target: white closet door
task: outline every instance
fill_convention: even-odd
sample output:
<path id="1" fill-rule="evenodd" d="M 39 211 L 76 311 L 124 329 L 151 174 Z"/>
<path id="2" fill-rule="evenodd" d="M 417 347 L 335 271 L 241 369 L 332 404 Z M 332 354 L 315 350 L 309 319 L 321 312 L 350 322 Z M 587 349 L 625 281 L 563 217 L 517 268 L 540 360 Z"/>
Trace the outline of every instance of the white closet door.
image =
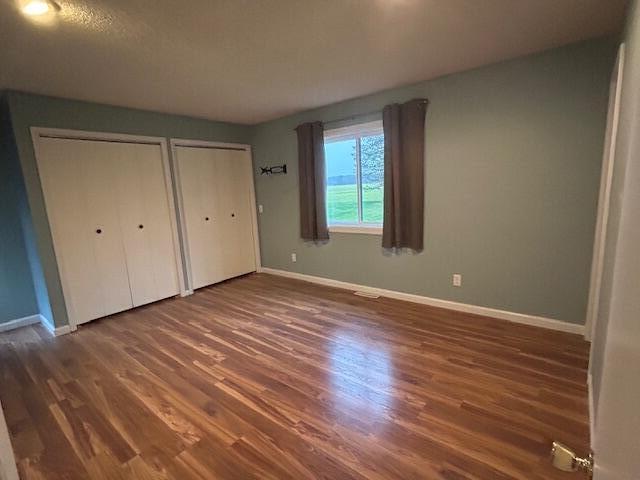
<path id="1" fill-rule="evenodd" d="M 118 143 L 111 161 L 115 171 L 114 200 L 118 207 L 121 228 L 123 237 L 133 305 L 138 306 L 175 295 L 179 293 L 179 286 L 170 208 L 165 179 L 164 166 L 160 145 Z"/>
<path id="2" fill-rule="evenodd" d="M 203 207 L 205 232 L 203 249 L 205 253 L 203 258 L 207 273 L 206 282 L 202 286 L 219 282 L 225 279 L 223 267 L 223 252 L 220 248 L 223 237 L 223 226 L 221 213 L 219 207 L 222 193 L 218 177 L 219 173 L 219 164 L 216 159 L 216 151 L 211 149 L 200 149 L 205 153 L 202 157 L 200 183 L 200 200 Z"/>
<path id="3" fill-rule="evenodd" d="M 191 147 L 177 147 L 176 151 L 182 197 L 182 207 L 187 239 L 189 261 L 191 268 L 192 288 L 198 288 L 256 270 L 252 223 L 251 181 L 252 183 L 251 160 L 249 152 L 227 149 Z"/>
<path id="4" fill-rule="evenodd" d="M 124 249 L 118 214 L 113 198 L 114 169 L 111 160 L 114 156 L 117 144 L 106 142 L 91 142 L 93 146 L 83 145 L 83 159 L 81 159 L 81 167 L 85 175 L 83 183 L 85 185 L 86 199 L 91 217 L 88 222 L 89 228 L 95 221 L 97 270 L 105 305 L 105 315 L 119 312 L 132 307 L 132 301 L 127 268 L 124 256 Z M 75 140 L 80 144 L 84 141 Z M 101 229 L 102 233 L 96 234 Z"/>
<path id="5" fill-rule="evenodd" d="M 208 276 L 206 271 L 207 267 L 204 257 L 206 256 L 205 243 L 205 210 L 203 206 L 200 190 L 201 158 L 194 149 L 179 148 L 175 148 L 177 166 L 181 186 L 182 208 L 186 245 L 190 258 L 199 258 L 198 262 L 191 261 L 190 267 L 191 275 L 191 288 L 199 288 L 204 285 Z"/>
<path id="6" fill-rule="evenodd" d="M 113 201 L 113 171 L 109 161 L 113 154 L 113 145 L 107 142 L 46 138 L 42 138 L 39 144 L 38 155 L 38 166 L 57 259 L 61 275 L 66 306 L 73 322 L 79 324 L 133 307 L 117 210 Z"/>
<path id="7" fill-rule="evenodd" d="M 223 235 L 222 243 L 224 251 L 223 269 L 225 278 L 229 278 L 255 271 L 256 267 L 255 263 L 254 244 L 252 225 L 252 210 L 254 206 L 251 198 L 252 166 L 249 152 L 241 150 L 221 150 L 224 163 L 223 173 L 219 179 L 222 183 L 224 213 L 223 217 L 225 221 L 222 229 Z"/>
<path id="8" fill-rule="evenodd" d="M 176 150 L 181 187 L 184 217 L 188 250 L 190 260 L 192 288 L 199 288 L 222 280 L 219 224 L 220 220 L 217 207 L 218 199 L 218 191 L 216 179 L 216 164 L 214 154 L 211 149 L 184 147 L 178 147 Z"/>

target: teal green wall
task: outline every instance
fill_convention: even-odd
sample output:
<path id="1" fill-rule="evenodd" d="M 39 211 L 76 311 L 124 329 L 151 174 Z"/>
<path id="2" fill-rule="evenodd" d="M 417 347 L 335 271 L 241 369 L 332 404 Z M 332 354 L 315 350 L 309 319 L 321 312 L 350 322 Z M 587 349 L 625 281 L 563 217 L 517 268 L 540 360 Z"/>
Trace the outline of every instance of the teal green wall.
<path id="1" fill-rule="evenodd" d="M 40 311 L 46 318 L 52 319 L 57 327 L 66 325 L 68 321 L 46 213 L 29 129 L 33 126 L 131 134 L 138 135 L 246 143 L 250 141 L 251 127 L 178 116 L 62 99 L 8 91 L 7 97 L 32 219 L 24 224 L 25 244 Z"/>
<path id="2" fill-rule="evenodd" d="M 0 98 L 0 324 L 13 320 L 37 314 L 39 312 L 29 265 L 28 253 L 22 228 L 22 220 L 25 214 L 28 218 L 28 208 L 25 188 L 22 179 L 19 160 L 13 137 L 8 106 L 6 98 L 3 94 Z"/>
<path id="3" fill-rule="evenodd" d="M 255 176 L 257 196 L 265 211 L 259 218 L 263 266 L 522 313 L 544 316 L 578 324 L 584 323 L 587 298 L 607 103 L 608 85 L 615 54 L 615 42 L 611 39 L 598 39 L 402 88 L 389 90 L 255 126 L 253 140 L 255 166 L 288 163 L 289 175 Z M 426 181 L 425 248 L 422 253 L 393 255 L 382 250 L 380 236 L 334 233 L 327 245 L 306 244 L 299 239 L 296 138 L 292 129 L 302 122 L 314 120 L 328 121 L 380 109 L 387 103 L 404 101 L 416 97 L 427 97 L 430 101 L 426 124 Z M 450 286 L 453 272 L 464 275 L 461 289 Z M 290 263 L 290 253 L 297 252 L 297 263 Z"/>

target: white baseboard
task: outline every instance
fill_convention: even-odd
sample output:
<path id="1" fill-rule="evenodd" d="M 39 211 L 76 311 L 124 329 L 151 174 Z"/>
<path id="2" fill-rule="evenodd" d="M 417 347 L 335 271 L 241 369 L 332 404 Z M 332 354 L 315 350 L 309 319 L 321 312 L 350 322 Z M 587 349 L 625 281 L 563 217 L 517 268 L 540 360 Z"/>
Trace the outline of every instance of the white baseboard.
<path id="1" fill-rule="evenodd" d="M 18 328 L 30 325 L 41 322 L 40 315 L 32 315 L 30 316 L 24 317 L 12 320 L 8 322 L 0 323 L 0 332 L 10 331 Z"/>
<path id="2" fill-rule="evenodd" d="M 59 336 L 64 335 L 70 333 L 77 329 L 70 326 L 71 325 L 67 325 L 60 327 L 54 327 L 52 323 L 45 317 L 39 314 L 40 321 L 43 326 L 51 333 L 55 336 Z"/>
<path id="3" fill-rule="evenodd" d="M 258 271 L 266 273 L 296 279 L 318 284 L 355 291 L 359 291 L 390 298 L 468 313 L 491 317 L 518 323 L 571 333 L 584 335 L 584 326 L 549 318 L 513 312 L 434 298 L 413 294 L 345 282 L 332 279 L 288 271 L 263 267 Z"/>
<path id="4" fill-rule="evenodd" d="M 593 446 L 594 435 L 595 431 L 595 406 L 594 401 L 593 382 L 593 378 L 591 372 L 589 372 L 587 377 L 588 397 L 589 418 L 590 434 L 590 438 L 591 446 Z"/>

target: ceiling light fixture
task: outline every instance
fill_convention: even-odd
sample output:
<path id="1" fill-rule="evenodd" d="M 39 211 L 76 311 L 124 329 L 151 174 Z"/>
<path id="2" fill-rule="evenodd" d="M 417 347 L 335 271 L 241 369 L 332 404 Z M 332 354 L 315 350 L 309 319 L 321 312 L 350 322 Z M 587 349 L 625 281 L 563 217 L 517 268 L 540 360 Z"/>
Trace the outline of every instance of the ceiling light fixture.
<path id="1" fill-rule="evenodd" d="M 22 11 L 25 15 L 30 16 L 42 16 L 51 12 L 57 12 L 60 8 L 57 4 L 49 0 L 29 0 L 24 3 L 22 7 Z"/>

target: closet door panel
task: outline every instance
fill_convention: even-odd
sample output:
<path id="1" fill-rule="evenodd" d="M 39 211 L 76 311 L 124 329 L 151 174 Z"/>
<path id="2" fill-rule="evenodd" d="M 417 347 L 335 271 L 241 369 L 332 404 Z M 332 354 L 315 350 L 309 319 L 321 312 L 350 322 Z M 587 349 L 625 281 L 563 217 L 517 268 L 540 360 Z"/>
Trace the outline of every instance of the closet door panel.
<path id="1" fill-rule="evenodd" d="M 227 194 L 224 173 L 227 167 L 223 149 L 204 149 L 207 153 L 207 163 L 201 167 L 207 172 L 206 183 L 202 185 L 205 201 L 214 216 L 214 223 L 210 225 L 208 241 L 209 248 L 208 255 L 211 271 L 210 283 L 220 282 L 229 278 L 225 269 L 226 250 L 229 246 L 225 244 L 225 234 L 228 222 L 228 208 L 224 207 Z"/>
<path id="2" fill-rule="evenodd" d="M 80 162 L 81 156 L 77 154 L 70 154 L 68 146 L 63 140 L 45 138 L 40 141 L 38 167 L 60 275 L 63 280 L 64 297 L 70 319 L 76 324 L 106 315 L 99 283 L 95 255 L 95 234 L 86 205 L 84 189 L 79 183 Z M 77 188 L 69 188 L 72 178 Z"/>
<path id="3" fill-rule="evenodd" d="M 93 225 L 95 232 L 95 247 L 96 268 L 105 306 L 105 315 L 116 313 L 133 307 L 123 241 L 118 212 L 113 196 L 113 187 L 115 180 L 114 164 L 112 160 L 117 151 L 117 145 L 109 142 L 87 142 L 83 140 L 76 140 L 72 142 L 87 143 L 81 147 L 85 149 L 81 165 L 82 178 L 81 183 L 85 188 L 85 198 L 90 216 L 89 225 Z"/>
<path id="4" fill-rule="evenodd" d="M 206 252 L 202 258 L 206 266 L 207 275 L 204 285 L 209 285 L 224 280 L 222 265 L 222 253 L 220 249 L 222 218 L 219 207 L 220 197 L 220 190 L 217 178 L 219 165 L 216 161 L 214 153 L 209 149 L 199 149 L 198 154 L 202 160 L 199 165 L 200 177 L 200 199 L 205 216 L 204 228 L 206 234 L 200 239 L 205 242 L 201 249 Z"/>
<path id="5" fill-rule="evenodd" d="M 230 150 L 220 149 L 209 149 L 211 160 L 210 164 L 214 166 L 214 174 L 211 183 L 215 191 L 215 195 L 214 199 L 217 215 L 215 243 L 218 260 L 219 281 L 228 279 L 235 276 L 233 269 L 230 266 L 230 257 L 234 257 L 236 247 L 233 236 L 229 236 L 233 225 L 234 208 L 232 199 L 234 186 L 231 171 L 231 165 L 228 153 Z"/>
<path id="6" fill-rule="evenodd" d="M 231 240 L 235 247 L 228 257 L 231 270 L 235 276 L 255 271 L 255 264 L 252 209 L 255 208 L 251 199 L 252 168 L 250 154 L 245 151 L 229 151 L 230 183 L 232 187 L 231 201 L 232 205 L 232 212 L 230 232 Z"/>
<path id="7" fill-rule="evenodd" d="M 111 188 L 113 173 L 109 160 L 113 154 L 108 142 L 45 138 L 41 140 L 38 153 L 38 166 L 57 258 L 60 269 L 67 308 L 74 322 L 78 324 L 130 308 L 132 303 L 117 211 L 112 200 Z"/>
<path id="8" fill-rule="evenodd" d="M 215 281 L 214 259 L 211 245 L 213 225 L 217 220 L 213 206 L 209 189 L 213 170 L 210 165 L 211 161 L 206 150 L 180 147 L 176 149 L 181 186 L 183 209 L 191 273 L 192 288 L 200 288 Z"/>
<path id="9" fill-rule="evenodd" d="M 141 187 L 143 201 L 144 217 L 143 229 L 138 228 L 138 232 L 145 231 L 149 240 L 149 249 L 151 253 L 152 267 L 157 299 L 177 295 L 180 290 L 178 276 L 175 243 L 174 231 L 171 218 L 174 213 L 171 209 L 168 195 L 172 193 L 167 190 L 163 158 L 160 145 L 135 145 L 139 153 L 136 164 L 138 176 L 141 180 Z"/>
<path id="10" fill-rule="evenodd" d="M 114 171 L 114 201 L 118 206 L 120 226 L 122 233 L 133 305 L 138 305 L 150 302 L 155 298 L 155 289 L 153 275 L 149 268 L 152 258 L 148 245 L 147 232 L 137 228 L 144 216 L 144 210 L 141 199 L 140 190 L 140 183 L 135 171 L 134 163 L 138 159 L 131 159 L 126 147 L 119 146 L 111 160 Z"/>
<path id="11" fill-rule="evenodd" d="M 236 150 L 219 150 L 219 164 L 217 181 L 220 187 L 220 206 L 222 211 L 221 215 L 223 219 L 221 245 L 223 252 L 223 266 L 225 278 L 231 278 L 255 271 L 255 262 L 251 211 L 252 207 L 250 184 L 251 178 L 251 171 L 250 156 L 248 152 Z"/>
<path id="12" fill-rule="evenodd" d="M 201 204 L 200 185 L 198 174 L 199 159 L 186 149 L 178 148 L 176 152 L 178 166 L 182 188 L 181 190 L 183 211 L 183 218 L 185 225 L 188 255 L 191 259 L 195 258 L 202 259 L 205 252 L 201 249 L 204 243 L 200 238 L 205 234 L 204 219 L 205 215 Z M 192 288 L 199 288 L 206 277 L 203 263 L 190 261 L 190 267 Z"/>
<path id="13" fill-rule="evenodd" d="M 134 144 L 119 144 L 113 159 L 116 179 L 114 183 L 123 236 L 132 297 L 134 306 L 142 305 L 177 294 L 179 289 L 172 227 L 160 147 L 156 145 Z"/>

